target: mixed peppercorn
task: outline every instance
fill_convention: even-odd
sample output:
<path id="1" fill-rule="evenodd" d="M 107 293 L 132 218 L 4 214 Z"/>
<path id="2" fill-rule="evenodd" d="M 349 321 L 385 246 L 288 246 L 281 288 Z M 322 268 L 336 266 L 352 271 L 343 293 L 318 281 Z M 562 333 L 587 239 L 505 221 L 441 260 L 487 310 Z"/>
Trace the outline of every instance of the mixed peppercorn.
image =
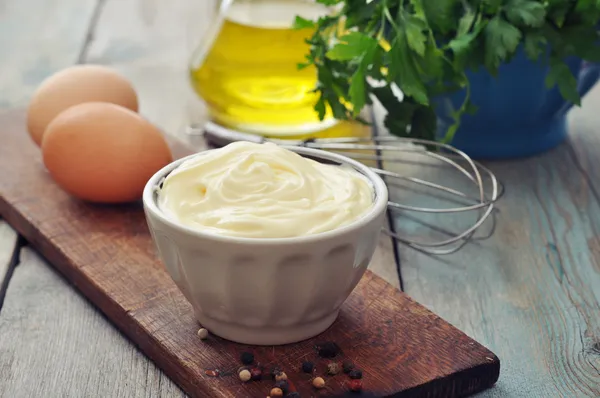
<path id="1" fill-rule="evenodd" d="M 355 392 L 361 391 L 363 387 L 362 378 L 362 371 L 355 368 L 355 364 L 347 360 L 341 363 L 334 361 L 328 362 L 324 373 L 330 376 L 334 376 L 342 372 L 348 376 L 348 380 L 346 383 L 348 390 Z M 301 398 L 300 392 L 294 391 L 290 391 L 295 389 L 289 382 L 287 374 L 278 366 L 274 366 L 270 369 L 267 369 L 268 374 L 274 382 L 269 392 L 268 398 L 282 397 L 289 398 Z M 250 352 L 242 352 L 239 358 L 243 366 L 237 370 L 237 374 L 240 381 L 244 383 L 263 380 L 265 369 L 259 364 L 254 366 L 255 356 Z M 338 356 L 341 352 L 340 348 L 333 342 L 326 342 L 315 345 L 315 349 L 319 357 L 330 360 Z M 316 371 L 316 366 L 314 362 L 308 361 L 303 361 L 299 367 L 302 372 L 312 376 Z M 326 386 L 326 381 L 324 377 L 316 375 L 310 379 L 312 386 L 316 389 L 324 389 Z M 211 377 L 219 377 L 219 370 L 204 372 Z M 203 330 L 198 332 L 199 337 L 204 340 L 208 337 L 208 333 Z"/>

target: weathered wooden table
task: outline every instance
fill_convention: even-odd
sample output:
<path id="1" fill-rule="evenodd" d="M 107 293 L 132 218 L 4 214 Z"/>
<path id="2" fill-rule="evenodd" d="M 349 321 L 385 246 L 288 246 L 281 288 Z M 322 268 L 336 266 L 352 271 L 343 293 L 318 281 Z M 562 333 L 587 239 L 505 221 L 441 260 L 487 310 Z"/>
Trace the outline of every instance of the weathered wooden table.
<path id="1" fill-rule="evenodd" d="M 488 164 L 506 186 L 506 193 L 498 207 L 496 231 L 491 239 L 471 243 L 455 255 L 435 258 L 398 245 L 401 260 L 400 279 L 396 272 L 392 242 L 384 239 L 372 267 L 374 271 L 485 345 L 501 357 L 502 367 L 499 383 L 480 397 L 600 397 L 600 176 L 595 167 L 600 161 L 600 114 L 596 110 L 600 102 L 600 86 L 586 97 L 583 108 L 571 112 L 571 141 L 545 155 L 524 160 Z M 206 117 L 201 104 L 190 90 L 186 72 L 187 58 L 210 18 L 210 0 L 4 0 L 0 4 L 0 112 L 23 108 L 32 92 L 47 75 L 74 63 L 99 63 L 117 68 L 133 82 L 141 99 L 141 113 L 169 133 L 180 135 L 190 123 L 201 122 Z M 139 352 L 41 258 L 17 238 L 16 233 L 0 219 L 0 397 L 181 397 L 183 393 Z M 430 237 L 430 230 L 398 217 L 399 229 L 422 238 Z M 455 230 L 465 219 L 453 217 L 434 223 Z M 451 178 L 436 176 L 435 170 L 423 170 L 426 178 Z"/>

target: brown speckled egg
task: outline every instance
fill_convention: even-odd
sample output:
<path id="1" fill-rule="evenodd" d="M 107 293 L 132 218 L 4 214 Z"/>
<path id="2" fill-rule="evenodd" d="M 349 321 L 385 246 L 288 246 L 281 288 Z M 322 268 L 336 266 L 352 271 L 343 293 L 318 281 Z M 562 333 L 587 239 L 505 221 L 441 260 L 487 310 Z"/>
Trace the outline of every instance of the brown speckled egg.
<path id="1" fill-rule="evenodd" d="M 43 135 L 48 125 L 59 113 L 72 106 L 87 102 L 105 102 L 117 104 L 136 112 L 138 111 L 138 101 L 136 93 L 130 82 L 113 69 L 99 65 L 77 65 L 62 70 L 44 80 L 33 95 L 30 101 L 27 111 L 27 125 L 29 134 L 37 145 L 41 145 Z"/>
<path id="2" fill-rule="evenodd" d="M 44 164 L 52 177 L 60 187 L 72 195 L 83 200 L 101 203 L 118 203 L 135 201 L 141 198 L 143 189 L 146 183 L 155 172 L 172 161 L 172 154 L 162 134 L 156 127 L 136 113 L 118 105 L 107 103 L 90 102 L 74 106 L 59 114 L 48 126 L 41 145 Z"/>

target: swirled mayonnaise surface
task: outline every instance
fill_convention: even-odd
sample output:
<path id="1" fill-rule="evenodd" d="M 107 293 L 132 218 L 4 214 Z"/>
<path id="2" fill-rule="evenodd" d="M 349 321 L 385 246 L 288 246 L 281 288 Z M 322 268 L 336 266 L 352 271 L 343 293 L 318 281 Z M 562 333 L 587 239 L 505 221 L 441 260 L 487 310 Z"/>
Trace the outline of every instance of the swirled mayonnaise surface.
<path id="1" fill-rule="evenodd" d="M 358 219 L 372 207 L 374 196 L 372 185 L 364 176 L 350 167 L 322 164 L 299 155 L 294 152 L 271 143 L 259 144 L 247 142 L 235 142 L 226 146 L 186 160 L 167 176 L 158 192 L 158 206 L 169 217 L 184 225 L 203 232 L 236 237 L 257 238 L 284 238 L 310 235 L 332 230 L 348 224 Z"/>

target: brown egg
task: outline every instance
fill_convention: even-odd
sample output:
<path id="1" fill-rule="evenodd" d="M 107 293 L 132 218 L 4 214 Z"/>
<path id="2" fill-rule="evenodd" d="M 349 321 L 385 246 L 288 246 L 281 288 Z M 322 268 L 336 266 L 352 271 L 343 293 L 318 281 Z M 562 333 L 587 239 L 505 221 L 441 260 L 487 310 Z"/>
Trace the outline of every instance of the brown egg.
<path id="1" fill-rule="evenodd" d="M 131 84 L 122 76 L 112 69 L 104 66 L 96 65 L 77 65 L 62 70 L 49 77 L 41 84 L 33 95 L 27 111 L 27 123 L 29 134 L 37 145 L 41 145 L 43 134 L 49 123 L 62 111 L 72 106 L 87 102 L 107 102 L 116 104 L 138 112 L 138 101 L 136 93 Z"/>
<path id="2" fill-rule="evenodd" d="M 59 114 L 48 126 L 41 145 L 44 163 L 53 179 L 67 192 L 74 196 L 87 201 L 103 203 L 117 203 L 134 201 L 141 198 L 143 189 L 146 183 L 155 172 L 172 161 L 172 154 L 161 132 L 137 113 L 115 104 L 92 102 L 74 106 Z"/>

